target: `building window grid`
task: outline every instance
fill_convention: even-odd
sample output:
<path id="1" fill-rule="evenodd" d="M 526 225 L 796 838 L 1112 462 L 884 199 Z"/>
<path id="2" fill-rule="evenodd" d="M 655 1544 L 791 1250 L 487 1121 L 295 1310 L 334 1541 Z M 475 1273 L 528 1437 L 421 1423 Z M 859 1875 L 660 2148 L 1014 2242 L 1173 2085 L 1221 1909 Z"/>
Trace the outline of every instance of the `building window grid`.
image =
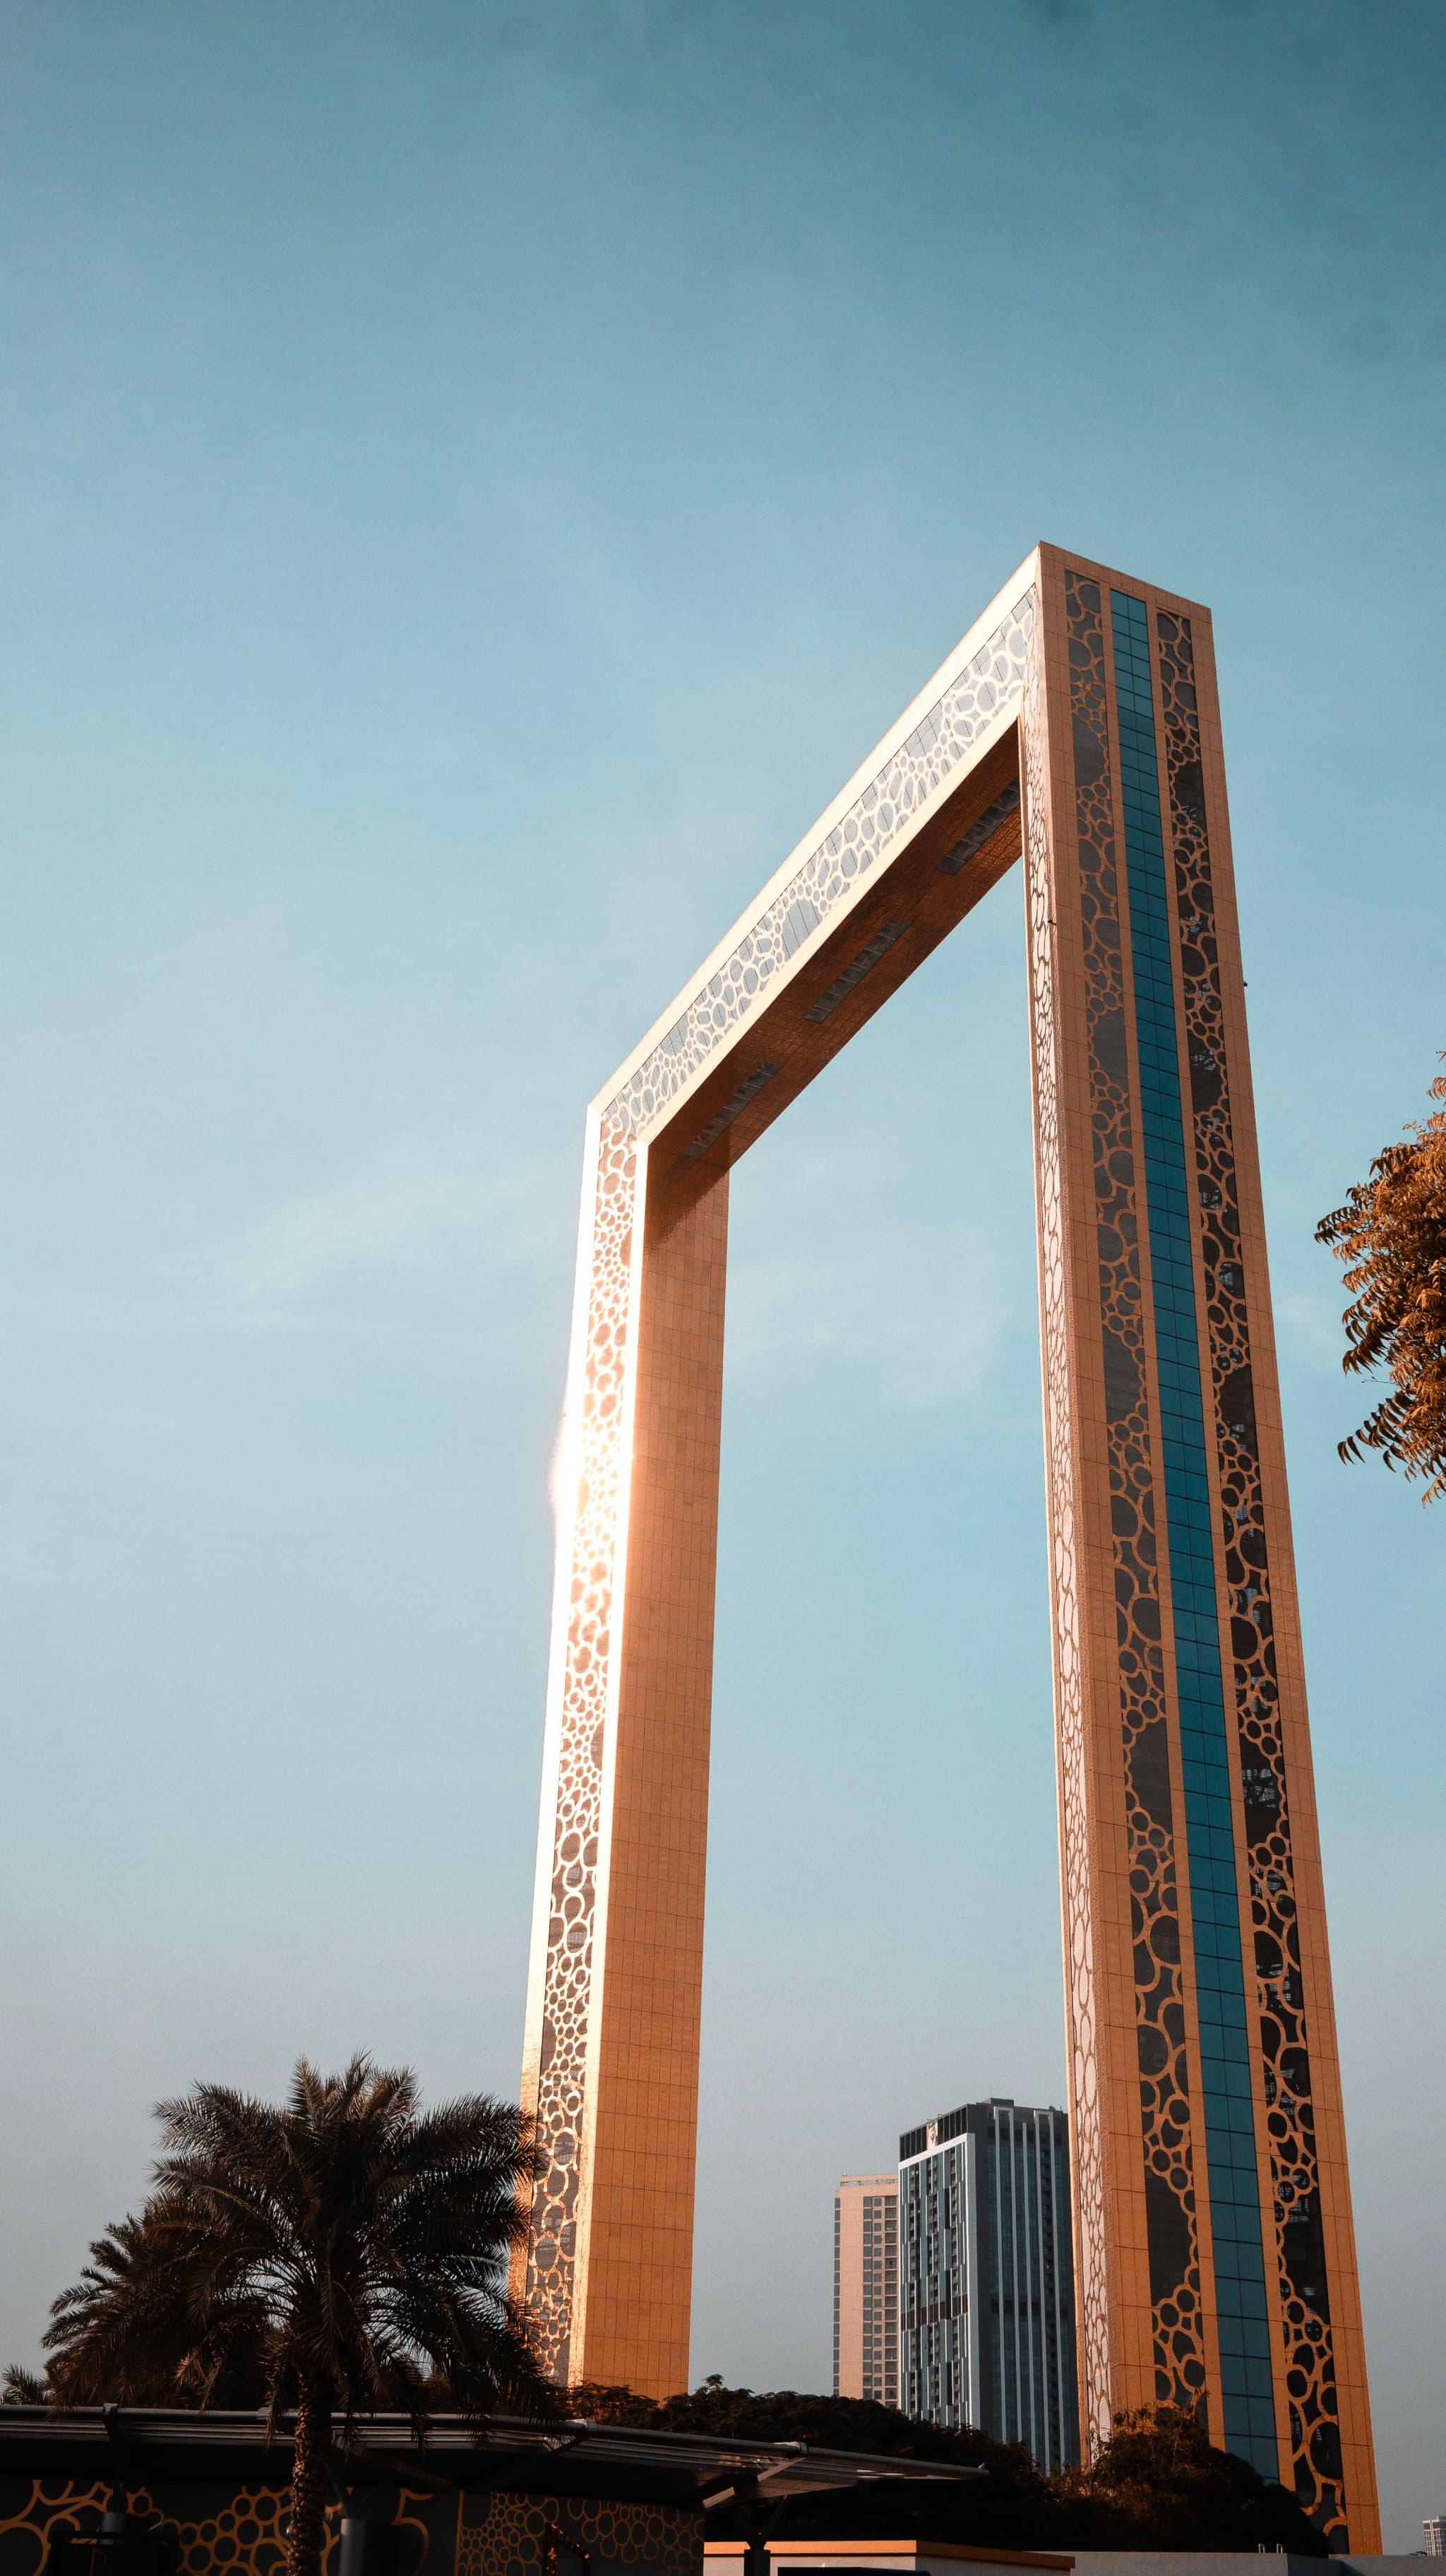
<path id="1" fill-rule="evenodd" d="M 1032 2123 L 1024 2128 L 1017 2145 L 1016 2203 L 1020 2213 L 1020 2238 L 1024 2250 L 1025 2326 L 1018 2343 L 1026 2374 L 1028 2429 L 1021 2434 L 1036 2454 L 1048 2444 L 1043 2405 L 1043 2296 L 1035 2296 L 1035 2285 L 1043 2288 L 1043 2247 L 1039 2219 L 1039 2131 Z"/>
<path id="2" fill-rule="evenodd" d="M 1051 2466 L 1053 2449 L 1044 2402 L 1043 2297 L 1035 2297 L 1033 2285 L 1045 2283 L 1043 2230 L 1040 2224 L 1040 2128 L 1035 2120 L 1016 2121 L 1012 2111 L 995 2112 L 995 2169 L 1002 2179 L 996 2230 L 996 2274 L 1001 2315 L 1007 2315 L 1011 2332 L 998 2338 L 1010 2366 L 1002 2387 L 1001 2428 L 1005 2437 L 1022 2440 L 1036 2456 Z"/>
<path id="3" fill-rule="evenodd" d="M 863 2396 L 891 2404 L 898 2403 L 898 2357 L 897 2228 L 895 2195 L 881 2192 L 862 2195 L 860 2223 L 860 2358 Z M 835 2199 L 835 2394 L 839 2390 L 842 2368 L 840 2308 L 841 2252 L 841 2198 Z"/>
<path id="4" fill-rule="evenodd" d="M 1111 600 L 1138 1058 L 1158 1369 L 1161 1457 L 1173 1609 L 1188 1866 L 1195 1931 L 1195 1972 L 1225 2438 L 1272 2479 L 1278 2466 L 1223 1682 L 1179 1068 L 1178 1035 L 1146 614 L 1143 601 L 1112 591 Z"/>
<path id="5" fill-rule="evenodd" d="M 981 2336 L 991 2383 L 979 2411 L 984 2425 L 1003 2438 L 1022 2439 L 1047 2469 L 1078 2455 L 1073 2365 L 1066 2126 L 1058 2113 L 1020 2113 L 991 2105 L 982 2156 L 979 2250 L 986 2277 L 970 2282 L 968 2197 L 962 2136 L 957 2151 L 936 2145 L 901 2168 L 899 2194 L 900 2402 L 906 2409 L 955 2426 L 970 2423 L 970 2336 Z M 951 2136 L 963 2118 L 956 2113 L 946 2125 Z M 943 2120 L 934 2128 L 936 2141 L 947 2133 Z"/>
<path id="6" fill-rule="evenodd" d="M 842 2209 L 841 2195 L 836 2195 L 834 2203 L 833 2325 L 833 2393 L 837 2396 L 840 2392 L 841 2360 L 841 2243 Z"/>

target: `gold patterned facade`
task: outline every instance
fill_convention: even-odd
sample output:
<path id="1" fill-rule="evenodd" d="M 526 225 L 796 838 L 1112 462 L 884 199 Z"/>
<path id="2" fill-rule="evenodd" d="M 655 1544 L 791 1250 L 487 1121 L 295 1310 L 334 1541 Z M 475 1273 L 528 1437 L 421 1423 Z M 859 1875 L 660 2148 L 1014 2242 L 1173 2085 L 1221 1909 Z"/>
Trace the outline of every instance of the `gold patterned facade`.
<path id="1" fill-rule="evenodd" d="M 1199 606 L 1046 546 L 1032 555 L 590 1109 L 577 1291 L 559 1490 L 559 1547 L 524 2087 L 546 2160 L 517 2284 L 555 2374 L 671 2394 L 687 2377 L 728 1177 L 733 1163 L 1023 852 L 1028 937 L 1082 2423 L 1097 2437 L 1121 2408 L 1164 2398 L 1203 2409 L 1211 2433 L 1293 2487 L 1337 2545 L 1378 2546 L 1374 2480 L 1209 620 Z"/>
<path id="2" fill-rule="evenodd" d="M 368 2493 L 361 2509 L 393 2537 L 392 2563 L 416 2576 L 558 2576 L 559 2566 L 600 2561 L 639 2570 L 639 2576 L 702 2576 L 702 2515 L 671 2505 L 538 2492 L 487 2492 L 484 2485 L 451 2488 L 431 2473 L 425 2485 L 408 2486 L 404 2478 L 391 2492 Z M 177 2576 L 286 2576 L 290 2489 L 266 2480 L 203 2482 L 131 2484 L 125 2505 L 135 2530 L 163 2534 Z M 70 2545 L 72 2566 L 97 2548 L 102 2519 L 115 2500 L 115 2476 L 7 2476 L 0 2462 L 0 2576 L 41 2576 L 57 2563 L 56 2541 Z M 338 2501 L 326 2507 L 322 2560 L 324 2576 L 341 2576 L 343 2508 Z"/>

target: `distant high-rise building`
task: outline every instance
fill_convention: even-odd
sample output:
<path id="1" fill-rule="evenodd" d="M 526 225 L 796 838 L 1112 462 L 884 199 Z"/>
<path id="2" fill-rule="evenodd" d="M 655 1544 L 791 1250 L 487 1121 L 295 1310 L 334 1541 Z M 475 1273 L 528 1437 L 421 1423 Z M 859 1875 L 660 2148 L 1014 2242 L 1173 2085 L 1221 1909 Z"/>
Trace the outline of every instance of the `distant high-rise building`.
<path id="1" fill-rule="evenodd" d="M 851 2175 L 840 2178 L 834 2206 L 834 2395 L 875 2399 L 892 2406 L 898 2403 L 897 2175 Z"/>
<path id="2" fill-rule="evenodd" d="M 1078 2456 L 1076 2373 L 1067 2122 L 1060 2110 L 1023 2108 L 1008 2100 L 993 2099 L 961 2107 L 901 2137 L 898 2209 L 900 2305 L 900 2403 L 905 2412 L 945 2426 L 977 2428 L 998 2439 L 1022 2441 L 1046 2471 Z"/>
<path id="3" fill-rule="evenodd" d="M 1424 2519 L 1423 2525 L 1424 2550 L 1426 2555 L 1446 2556 L 1446 2515 Z"/>

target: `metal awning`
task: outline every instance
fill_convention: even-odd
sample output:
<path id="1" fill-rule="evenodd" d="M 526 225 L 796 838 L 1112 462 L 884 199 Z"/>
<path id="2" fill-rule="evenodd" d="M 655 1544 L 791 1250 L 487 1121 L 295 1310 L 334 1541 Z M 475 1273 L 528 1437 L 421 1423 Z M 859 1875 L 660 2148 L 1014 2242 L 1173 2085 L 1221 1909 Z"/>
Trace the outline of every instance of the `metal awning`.
<path id="1" fill-rule="evenodd" d="M 353 2427 L 347 2474 L 371 2482 L 404 2471 L 470 2489 L 506 2488 L 707 2504 L 842 2489 L 885 2480 L 964 2482 L 986 2474 L 976 2466 L 896 2455 L 851 2452 L 800 2442 L 762 2442 L 642 2429 L 581 2419 L 561 2420 L 443 2415 L 431 2418 L 423 2444 L 404 2415 L 361 2416 Z M 103 2457 L 135 2478 L 182 2475 L 191 2479 L 271 2471 L 273 2479 L 289 2474 L 291 2430 L 284 2418 L 268 2443 L 264 2411 L 80 2408 L 62 2414 L 45 2408 L 0 2406 L 0 2468 L 45 2475 L 88 2466 L 93 2476 Z"/>

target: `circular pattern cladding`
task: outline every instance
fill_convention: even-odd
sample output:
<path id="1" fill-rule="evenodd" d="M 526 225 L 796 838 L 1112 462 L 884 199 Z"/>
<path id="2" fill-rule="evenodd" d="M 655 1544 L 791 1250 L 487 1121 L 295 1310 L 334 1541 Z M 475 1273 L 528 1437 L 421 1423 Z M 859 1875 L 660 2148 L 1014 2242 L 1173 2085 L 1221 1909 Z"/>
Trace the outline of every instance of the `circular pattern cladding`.
<path id="1" fill-rule="evenodd" d="M 683 2508 L 571 2496 L 564 2498 L 498 2492 L 483 2500 L 468 2499 L 467 2513 L 477 2512 L 477 2520 L 464 2519 L 458 2545 L 457 2576 L 563 2576 L 570 2561 L 581 2557 L 637 2567 L 649 2576 L 697 2576 L 701 2550 L 697 2515 Z"/>
<path id="2" fill-rule="evenodd" d="M 207 2576 L 224 2569 L 245 2570 L 245 2576 L 282 2576 L 287 2556 L 286 2536 L 289 2507 L 289 2491 L 272 2489 L 243 2489 L 212 2515 L 178 2525 L 182 2576 Z M 339 2516 L 329 2508 L 325 2558 L 333 2560 L 339 2535 Z"/>
<path id="3" fill-rule="evenodd" d="M 1088 1772 L 1083 1716 L 1067 1294 L 1063 1229 L 1054 915 L 1043 760 L 1042 691 L 1037 638 L 1026 676 L 1022 767 L 1027 791 L 1025 863 L 1035 1081 L 1051 1590 L 1055 1637 L 1057 1731 L 1062 1813 L 1061 1864 L 1070 2036 L 1070 2100 L 1075 2202 L 1077 2211 L 1078 2334 L 1083 2370 L 1085 2431 L 1106 2440 L 1111 2426 L 1109 2317 L 1088 1830 Z"/>
<path id="4" fill-rule="evenodd" d="M 1192 2410 L 1206 2386 L 1169 1756 L 1166 1686 L 1158 1583 L 1155 1491 L 1148 1409 L 1143 1289 L 1140 1262 L 1101 604 L 1098 584 L 1070 574 L 1066 587 L 1081 919 L 1089 1037 L 1092 1143 L 1128 1853 L 1130 1872 L 1137 2047 L 1156 2398 Z"/>
<path id="5" fill-rule="evenodd" d="M 559 2378 L 567 2377 L 592 1966 L 607 1681 L 614 1577 L 637 1161 L 633 1138 L 604 1119 L 598 1143 L 591 1272 L 582 1386 L 575 1392 L 578 1411 L 577 1499 L 563 1684 L 538 2097 L 528 2105 L 546 2164 L 534 2188 L 525 2306 L 542 2365 Z"/>
<path id="6" fill-rule="evenodd" d="M 1260 2039 L 1264 2065 L 1295 2492 L 1327 2537 L 1346 2536 L 1337 2391 L 1282 1734 L 1217 941 L 1192 638 L 1188 617 L 1159 610 L 1157 617 L 1194 1142 L 1233 1658 L 1233 1674 L 1251 1890 Z"/>
<path id="7" fill-rule="evenodd" d="M 933 791 L 957 768 L 1002 711 L 1020 701 L 1034 617 L 1034 594 L 1031 588 L 1010 612 L 778 895 L 612 1101 L 606 1114 L 635 1134 L 643 1134 L 755 1003 L 774 976 L 859 880 L 894 846 Z"/>

